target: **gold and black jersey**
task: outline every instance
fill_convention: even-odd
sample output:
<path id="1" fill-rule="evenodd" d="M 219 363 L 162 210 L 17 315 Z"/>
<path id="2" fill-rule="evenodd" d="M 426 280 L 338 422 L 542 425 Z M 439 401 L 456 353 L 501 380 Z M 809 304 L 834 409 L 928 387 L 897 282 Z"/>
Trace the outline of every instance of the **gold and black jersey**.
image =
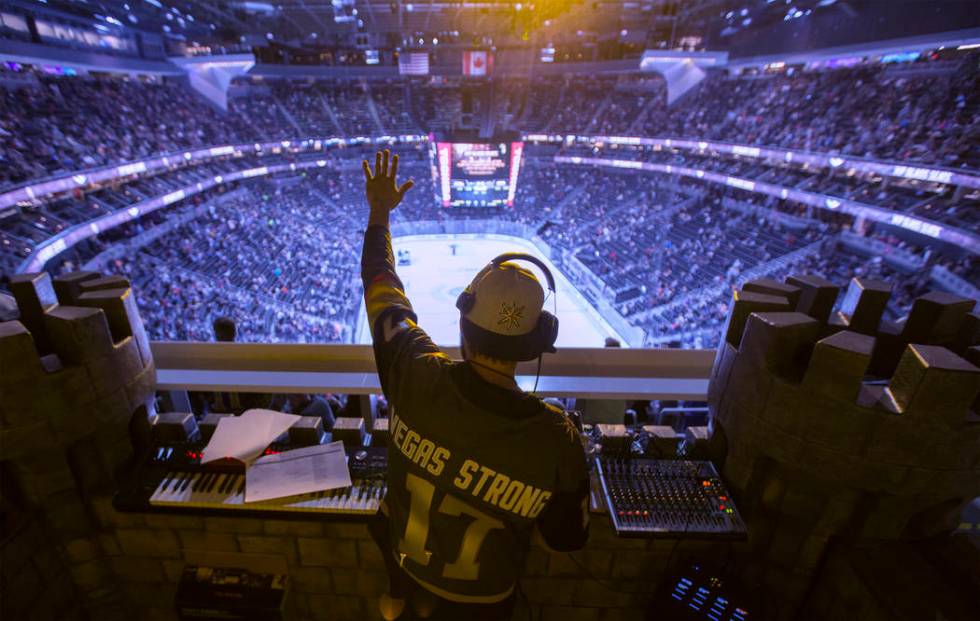
<path id="1" fill-rule="evenodd" d="M 508 597 L 523 569 L 533 527 L 537 525 L 547 543 L 556 549 L 578 549 L 587 537 L 586 501 L 588 482 L 585 459 L 578 432 L 563 412 L 528 394 L 506 390 L 481 380 L 468 363 L 449 360 L 415 322 L 415 316 L 394 271 L 387 229 L 372 226 L 367 233 L 362 264 L 369 318 L 373 324 L 375 353 L 381 385 L 391 406 L 388 482 L 388 494 L 384 502 L 396 562 L 420 584 L 440 596 L 454 601 L 492 603 Z"/>

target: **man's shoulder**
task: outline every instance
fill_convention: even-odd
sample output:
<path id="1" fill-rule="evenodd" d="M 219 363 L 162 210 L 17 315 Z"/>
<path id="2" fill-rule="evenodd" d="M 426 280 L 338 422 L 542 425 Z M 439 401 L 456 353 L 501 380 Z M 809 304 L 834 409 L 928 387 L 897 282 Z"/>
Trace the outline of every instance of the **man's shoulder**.
<path id="1" fill-rule="evenodd" d="M 407 316 L 404 309 L 393 308 L 379 318 L 380 334 L 374 340 L 375 347 L 397 351 L 409 360 L 422 362 L 440 366 L 450 366 L 453 361 L 436 345 L 432 341 L 428 335 L 416 322 L 412 316 Z"/>
<path id="2" fill-rule="evenodd" d="M 449 374 L 451 370 L 457 363 L 438 347 L 434 345 L 422 329 L 413 324 L 410 328 L 396 338 L 392 344 L 399 350 L 399 359 L 397 364 L 392 364 L 389 369 L 389 373 L 399 382 L 409 382 L 413 384 L 433 386 L 449 381 Z"/>
<path id="3" fill-rule="evenodd" d="M 408 367 L 411 371 L 429 375 L 433 374 L 444 375 L 458 363 L 453 360 L 444 352 L 436 346 L 426 347 L 424 342 L 421 346 L 417 347 L 408 353 L 414 364 Z M 430 342 L 428 336 L 419 328 L 415 327 L 416 333 L 411 337 Z"/>
<path id="4" fill-rule="evenodd" d="M 543 415 L 553 433 L 571 445 L 579 445 L 580 441 L 579 437 L 579 433 L 573 422 L 564 409 L 545 401 L 541 401 L 543 408 Z"/>
<path id="5" fill-rule="evenodd" d="M 539 399 L 540 402 L 544 409 L 545 414 L 551 419 L 555 419 L 566 416 L 565 410 L 563 408 L 543 400 Z"/>

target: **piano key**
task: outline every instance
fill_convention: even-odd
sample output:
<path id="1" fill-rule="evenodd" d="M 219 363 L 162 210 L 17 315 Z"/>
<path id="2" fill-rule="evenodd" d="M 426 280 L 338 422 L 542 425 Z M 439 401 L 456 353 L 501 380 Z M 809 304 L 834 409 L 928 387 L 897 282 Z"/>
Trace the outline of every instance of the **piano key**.
<path id="1" fill-rule="evenodd" d="M 163 479 L 157 489 L 165 490 L 174 482 L 177 473 L 173 472 L 168 472 Z"/>
<path id="2" fill-rule="evenodd" d="M 189 487 L 202 477 L 204 473 L 199 472 L 193 474 L 193 476 L 185 478 L 184 482 L 177 491 L 179 492 L 183 492 L 187 491 Z"/>
<path id="3" fill-rule="evenodd" d="M 223 495 L 228 495 L 232 482 L 237 476 L 230 474 L 225 477 L 225 478 L 219 485 L 216 492 Z"/>
<path id="4" fill-rule="evenodd" d="M 224 484 L 225 480 L 228 476 L 228 474 L 221 474 L 210 483 L 208 487 L 205 491 L 209 494 L 215 492 Z"/>
<path id="5" fill-rule="evenodd" d="M 177 473 L 173 484 L 170 489 L 170 493 L 176 493 L 186 488 L 193 479 L 193 473 Z"/>
<path id="6" fill-rule="evenodd" d="M 211 476 L 210 473 L 203 472 L 192 480 L 190 487 L 192 492 L 196 492 L 203 483 Z"/>

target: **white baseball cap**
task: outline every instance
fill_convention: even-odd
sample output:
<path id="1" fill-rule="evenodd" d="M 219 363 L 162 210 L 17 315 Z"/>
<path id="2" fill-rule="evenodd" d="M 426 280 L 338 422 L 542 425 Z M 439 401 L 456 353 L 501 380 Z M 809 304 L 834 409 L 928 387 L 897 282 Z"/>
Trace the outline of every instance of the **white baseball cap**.
<path id="1" fill-rule="evenodd" d="M 498 265 L 490 264 L 478 273 L 466 290 L 474 299 L 472 305 L 462 313 L 467 320 L 486 331 L 505 336 L 520 336 L 529 334 L 536 328 L 545 298 L 544 290 L 534 273 L 513 262 L 508 261 Z"/>

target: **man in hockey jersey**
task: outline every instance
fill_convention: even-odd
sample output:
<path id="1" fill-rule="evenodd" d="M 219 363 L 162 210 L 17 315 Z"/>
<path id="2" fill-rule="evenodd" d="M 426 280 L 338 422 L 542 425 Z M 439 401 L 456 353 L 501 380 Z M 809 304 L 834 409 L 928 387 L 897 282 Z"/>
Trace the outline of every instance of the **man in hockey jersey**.
<path id="1" fill-rule="evenodd" d="M 533 273 L 515 263 L 516 259 L 540 265 L 553 292 L 555 283 L 544 265 L 529 255 L 501 255 L 480 271 L 456 302 L 460 312 L 463 361 L 450 360 L 420 327 L 396 271 L 388 227 L 389 215 L 412 186 L 411 180 L 397 186 L 398 155 L 391 157 L 387 151 L 377 153 L 374 168 L 363 162 L 370 215 L 362 255 L 362 276 L 378 371 L 383 390 L 390 404 L 387 495 L 370 529 L 386 561 L 390 582 L 389 593 L 381 599 L 381 612 L 386 619 L 398 619 L 410 599 L 416 615 L 426 617 L 436 608 L 459 619 L 509 619 L 515 603 L 515 591 L 533 535 L 553 550 L 579 550 L 588 539 L 588 478 L 584 453 L 578 433 L 564 412 L 521 390 L 515 379 L 516 364 L 554 351 L 558 320 L 542 309 L 545 293 Z"/>

